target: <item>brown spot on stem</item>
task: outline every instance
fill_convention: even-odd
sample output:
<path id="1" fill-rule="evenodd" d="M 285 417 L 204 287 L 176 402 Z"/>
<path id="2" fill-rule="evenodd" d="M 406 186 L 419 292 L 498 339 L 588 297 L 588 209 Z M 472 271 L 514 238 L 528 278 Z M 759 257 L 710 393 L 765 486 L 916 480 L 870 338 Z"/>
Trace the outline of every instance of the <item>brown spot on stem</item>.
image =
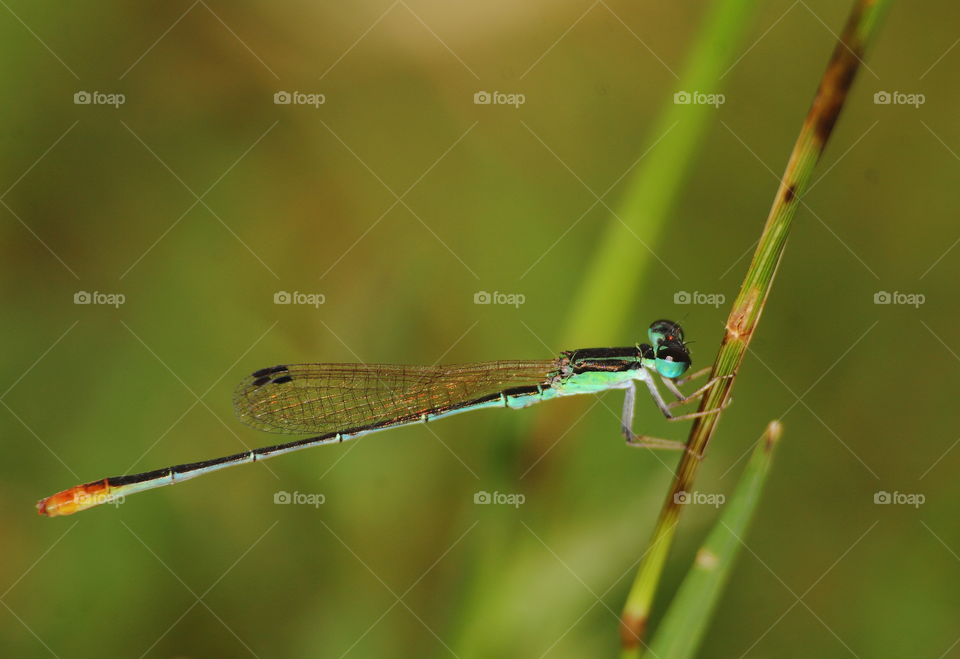
<path id="1" fill-rule="evenodd" d="M 625 614 L 620 622 L 620 627 L 621 647 L 625 650 L 632 650 L 640 645 L 645 633 L 647 622 L 647 617 Z"/>
<path id="2" fill-rule="evenodd" d="M 792 183 L 785 191 L 784 195 L 784 199 L 785 203 L 790 203 L 795 198 L 796 194 L 796 185 Z"/>
<path id="3" fill-rule="evenodd" d="M 749 290 L 747 295 L 741 304 L 734 308 L 728 318 L 726 326 L 728 340 L 748 340 L 752 329 L 752 324 L 751 319 L 755 308 L 760 296 L 760 289 L 754 286 Z"/>

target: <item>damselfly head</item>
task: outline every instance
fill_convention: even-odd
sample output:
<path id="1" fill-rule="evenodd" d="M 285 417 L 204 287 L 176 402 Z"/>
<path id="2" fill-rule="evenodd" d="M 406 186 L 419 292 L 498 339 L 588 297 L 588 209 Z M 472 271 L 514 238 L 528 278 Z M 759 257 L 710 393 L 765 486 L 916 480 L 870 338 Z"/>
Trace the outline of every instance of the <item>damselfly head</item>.
<path id="1" fill-rule="evenodd" d="M 673 321 L 663 319 L 653 322 L 647 332 L 653 346 L 655 368 L 663 377 L 676 378 L 684 374 L 691 365 L 690 355 L 685 345 L 683 331 L 680 325 Z"/>
<path id="2" fill-rule="evenodd" d="M 652 345 L 656 349 L 662 342 L 683 344 L 684 335 L 681 326 L 676 322 L 664 319 L 655 321 L 651 324 L 648 330 L 648 336 Z"/>

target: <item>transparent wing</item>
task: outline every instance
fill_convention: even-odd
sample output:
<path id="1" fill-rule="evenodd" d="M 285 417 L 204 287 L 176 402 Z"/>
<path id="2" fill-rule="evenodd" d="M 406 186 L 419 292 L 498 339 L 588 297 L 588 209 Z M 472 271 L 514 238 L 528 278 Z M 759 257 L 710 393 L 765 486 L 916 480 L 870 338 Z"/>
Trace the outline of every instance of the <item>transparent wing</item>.
<path id="1" fill-rule="evenodd" d="M 377 364 L 300 364 L 277 366 L 256 371 L 241 382 L 234 394 L 234 408 L 241 421 L 260 430 L 278 433 L 325 433 L 374 425 L 404 418 L 415 418 L 425 413 L 444 410 L 515 387 L 548 384 L 559 368 L 557 359 L 536 361 L 495 361 L 433 367 Z"/>

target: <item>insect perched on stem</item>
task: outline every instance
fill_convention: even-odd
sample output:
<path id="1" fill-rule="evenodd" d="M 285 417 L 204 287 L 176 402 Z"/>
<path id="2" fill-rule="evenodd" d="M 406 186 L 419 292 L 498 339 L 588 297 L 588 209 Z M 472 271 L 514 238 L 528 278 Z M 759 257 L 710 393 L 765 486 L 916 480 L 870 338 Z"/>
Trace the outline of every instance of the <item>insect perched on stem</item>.
<path id="1" fill-rule="evenodd" d="M 139 474 L 111 477 L 70 488 L 37 502 L 38 513 L 50 516 L 67 515 L 138 492 L 172 484 L 211 472 L 316 446 L 338 443 L 394 427 L 434 421 L 454 414 L 485 408 L 520 408 L 562 396 L 597 393 L 615 388 L 626 391 L 620 429 L 631 446 L 684 450 L 684 443 L 632 433 L 636 382 L 644 382 L 655 404 L 666 418 L 678 421 L 717 412 L 713 410 L 674 416 L 670 409 L 701 397 L 717 380 L 712 380 L 687 396 L 677 386 L 707 373 L 709 368 L 680 380 L 692 364 L 679 323 L 658 319 L 647 331 L 651 343 L 619 348 L 591 348 L 564 352 L 554 360 L 482 362 L 442 366 L 420 366 L 373 364 L 302 364 L 280 365 L 257 370 L 242 381 L 234 393 L 234 408 L 242 422 L 266 432 L 314 435 L 307 438 L 204 461 L 182 464 Z M 658 378 L 677 400 L 667 404 L 654 381 Z"/>

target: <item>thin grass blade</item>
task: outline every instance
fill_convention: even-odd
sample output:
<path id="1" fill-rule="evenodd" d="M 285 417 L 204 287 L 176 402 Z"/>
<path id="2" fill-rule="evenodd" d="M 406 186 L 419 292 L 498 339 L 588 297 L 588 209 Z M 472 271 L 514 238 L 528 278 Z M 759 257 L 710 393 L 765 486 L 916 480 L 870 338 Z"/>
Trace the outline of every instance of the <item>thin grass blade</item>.
<path id="1" fill-rule="evenodd" d="M 729 502 L 724 505 L 723 513 L 697 554 L 694 563 L 688 572 L 655 635 L 648 650 L 649 656 L 674 659 L 684 659 L 695 655 L 718 602 L 735 560 L 743 546 L 749 524 L 761 499 L 762 491 L 772 463 L 773 452 L 781 436 L 783 426 L 777 421 L 771 421 L 754 451 Z"/>

